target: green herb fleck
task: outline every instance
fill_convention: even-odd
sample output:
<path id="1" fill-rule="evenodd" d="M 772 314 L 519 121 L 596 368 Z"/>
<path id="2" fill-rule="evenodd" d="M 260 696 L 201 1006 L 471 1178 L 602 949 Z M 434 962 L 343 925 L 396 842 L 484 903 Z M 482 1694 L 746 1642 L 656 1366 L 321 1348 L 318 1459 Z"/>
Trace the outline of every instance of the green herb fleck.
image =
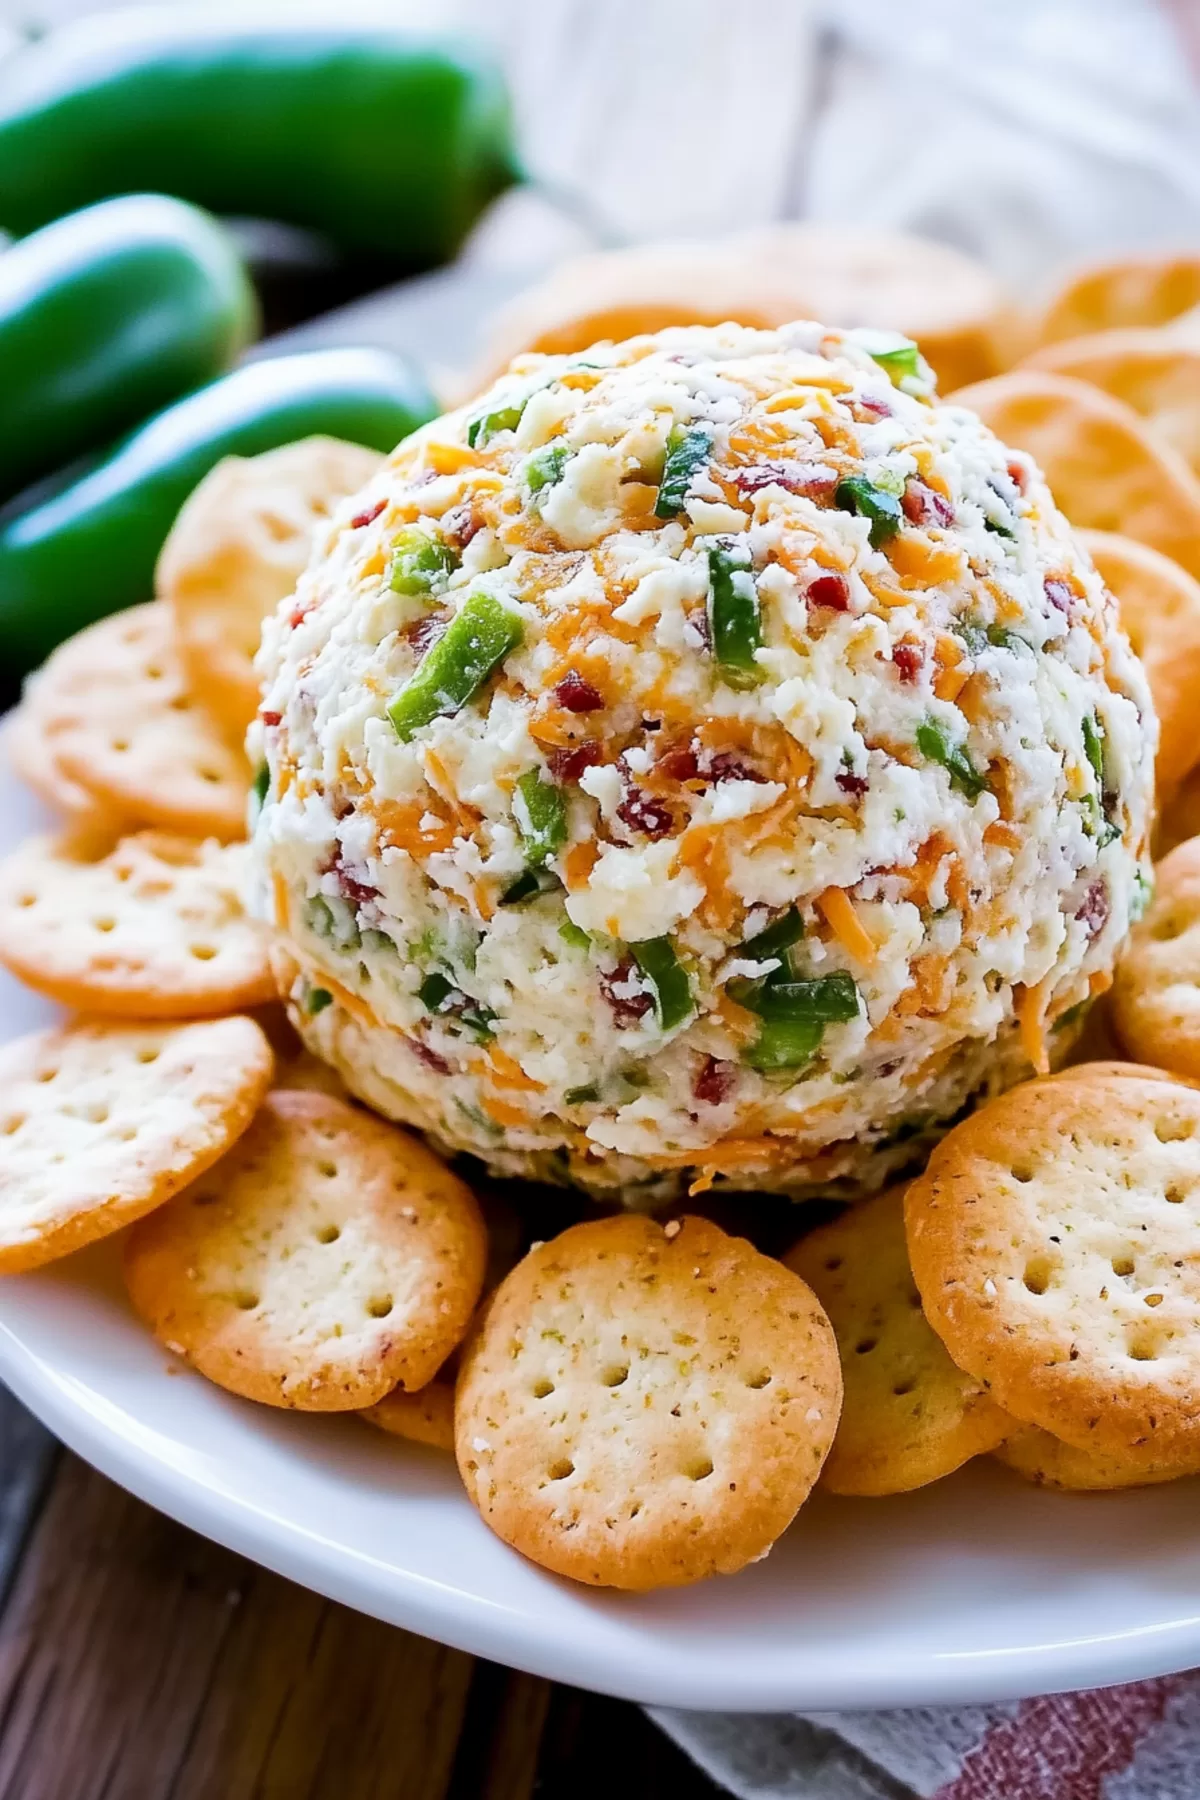
<path id="1" fill-rule="evenodd" d="M 310 1016 L 318 1014 L 333 1003 L 333 994 L 323 987 L 315 986 L 309 988 L 305 1003 L 305 1010 Z"/>
<path id="2" fill-rule="evenodd" d="M 270 785 L 270 770 L 265 761 L 257 767 L 253 782 L 253 791 L 257 805 L 261 808 L 268 796 Z"/>

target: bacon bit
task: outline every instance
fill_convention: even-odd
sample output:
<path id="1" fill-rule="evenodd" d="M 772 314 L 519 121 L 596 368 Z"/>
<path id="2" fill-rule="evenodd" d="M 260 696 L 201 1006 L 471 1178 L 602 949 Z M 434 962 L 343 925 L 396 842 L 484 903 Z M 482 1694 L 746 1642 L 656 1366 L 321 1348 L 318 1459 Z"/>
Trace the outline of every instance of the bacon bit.
<path id="1" fill-rule="evenodd" d="M 839 942 L 851 957 L 868 966 L 874 963 L 877 953 L 877 946 L 861 922 L 849 896 L 843 888 L 830 887 L 817 897 L 816 904 Z"/>
<path id="2" fill-rule="evenodd" d="M 630 830 L 638 832 L 655 841 L 670 835 L 674 826 L 674 818 L 669 808 L 661 801 L 637 786 L 627 790 L 626 796 L 617 809 L 617 816 Z"/>
<path id="3" fill-rule="evenodd" d="M 552 692 L 559 705 L 572 714 L 584 714 L 603 709 L 605 702 L 594 686 L 572 668 L 557 684 Z"/>
<path id="4" fill-rule="evenodd" d="M 568 890 L 574 891 L 585 885 L 599 856 L 599 850 L 594 840 L 589 839 L 572 846 L 562 859 L 561 868 L 562 877 Z"/>
<path id="5" fill-rule="evenodd" d="M 731 481 L 740 494 L 751 496 L 772 485 L 779 486 L 790 493 L 816 499 L 833 493 L 838 479 L 836 472 L 826 466 L 778 459 L 770 459 L 734 470 Z"/>
<path id="6" fill-rule="evenodd" d="M 262 710 L 260 713 L 260 718 L 264 726 L 269 728 L 278 727 L 282 722 L 282 715 L 278 711 L 270 710 Z"/>
<path id="7" fill-rule="evenodd" d="M 288 626 L 293 629 L 298 627 L 306 617 L 310 608 L 309 604 L 302 603 L 295 606 L 288 615 Z"/>
<path id="8" fill-rule="evenodd" d="M 1106 881 L 1102 877 L 1090 885 L 1074 917 L 1085 925 L 1089 939 L 1093 939 L 1100 934 L 1108 920 L 1111 902 Z"/>
<path id="9" fill-rule="evenodd" d="M 805 596 L 809 603 L 840 612 L 849 610 L 849 587 L 844 577 L 837 574 L 827 574 L 816 577 L 809 585 Z"/>
<path id="10" fill-rule="evenodd" d="M 435 1050 L 420 1039 L 411 1038 L 407 1041 L 414 1054 L 423 1064 L 436 1072 L 445 1075 L 452 1074 L 451 1065 Z"/>
<path id="11" fill-rule="evenodd" d="M 902 682 L 910 684 L 916 682 L 924 663 L 924 647 L 915 640 L 904 639 L 894 645 L 892 651 L 892 660 Z"/>
<path id="12" fill-rule="evenodd" d="M 603 995 L 612 1010 L 618 1028 L 634 1025 L 653 1009 L 654 1002 L 652 994 L 637 985 L 638 979 L 632 957 L 625 957 L 614 971 L 600 974 L 599 983 Z M 633 990 L 628 992 L 617 992 L 618 988 Z"/>
<path id="13" fill-rule="evenodd" d="M 985 845 L 1005 848 L 1015 853 L 1020 849 L 1023 841 L 1021 833 L 1016 827 L 1001 819 L 992 822 L 984 831 L 983 838 Z"/>
<path id="14" fill-rule="evenodd" d="M 1034 987 L 1019 985 L 1014 990 L 1014 1005 L 1018 1021 L 1020 1041 L 1028 1059 L 1037 1074 L 1042 1075 L 1049 1073 L 1050 1065 L 1044 1030 L 1044 1018 L 1051 980 L 1049 975 Z"/>
<path id="15" fill-rule="evenodd" d="M 672 781 L 683 783 L 694 780 L 699 776 L 700 768 L 698 756 L 694 748 L 689 745 L 677 747 L 666 752 L 655 762 L 655 772 Z"/>
<path id="16" fill-rule="evenodd" d="M 480 1106 L 495 1123 L 508 1127 L 523 1127 L 529 1124 L 528 1115 L 522 1107 L 492 1095 L 484 1094 L 480 1096 Z"/>
<path id="17" fill-rule="evenodd" d="M 707 757 L 702 771 L 713 784 L 736 780 L 742 781 L 761 782 L 765 779 L 761 774 L 730 752 L 720 751 Z"/>
<path id="18" fill-rule="evenodd" d="M 488 1054 L 493 1079 L 504 1085 L 525 1091 L 536 1092 L 544 1091 L 544 1085 L 528 1076 L 516 1059 L 494 1042 L 489 1045 Z"/>
<path id="19" fill-rule="evenodd" d="M 1027 490 L 1027 469 L 1015 459 L 1011 459 L 1006 466 L 1008 475 L 1019 492 L 1023 495 Z"/>
<path id="20" fill-rule="evenodd" d="M 948 499 L 921 480 L 911 477 L 906 484 L 901 500 L 901 506 L 907 520 L 914 525 L 948 528 L 954 524 L 955 511 Z"/>
<path id="21" fill-rule="evenodd" d="M 379 889 L 372 884 L 359 880 L 347 867 L 339 850 L 330 866 L 332 872 L 337 878 L 339 890 L 344 897 L 358 905 L 368 904 L 378 898 Z"/>
<path id="22" fill-rule="evenodd" d="M 555 780 L 565 784 L 577 784 L 585 770 L 601 763 L 603 759 L 602 745 L 593 739 L 557 750 L 549 758 L 549 769 Z"/>
<path id="23" fill-rule="evenodd" d="M 1046 577 L 1043 584 L 1045 595 L 1050 604 L 1069 618 L 1074 597 L 1070 585 L 1064 580 L 1053 577 Z"/>
<path id="24" fill-rule="evenodd" d="M 443 537 L 457 549 L 463 551 L 484 527 L 485 521 L 475 510 L 473 504 L 466 502 L 448 510 L 442 517 L 440 524 Z"/>
<path id="25" fill-rule="evenodd" d="M 350 528 L 355 529 L 363 528 L 374 522 L 384 510 L 386 505 L 386 499 L 381 499 L 372 506 L 356 514 L 350 521 Z"/>
<path id="26" fill-rule="evenodd" d="M 418 655 L 423 655 L 433 642 L 442 635 L 448 622 L 445 615 L 438 613 L 426 614 L 414 621 L 399 634 L 413 646 Z"/>
<path id="27" fill-rule="evenodd" d="M 844 769 L 838 773 L 835 778 L 837 786 L 852 797 L 859 798 L 866 794 L 869 788 L 869 782 L 866 777 Z"/>
<path id="28" fill-rule="evenodd" d="M 737 1065 L 731 1062 L 720 1060 L 710 1054 L 706 1058 L 693 1083 L 693 1095 L 700 1102 L 711 1105 L 720 1105 L 730 1096 L 737 1078 Z"/>

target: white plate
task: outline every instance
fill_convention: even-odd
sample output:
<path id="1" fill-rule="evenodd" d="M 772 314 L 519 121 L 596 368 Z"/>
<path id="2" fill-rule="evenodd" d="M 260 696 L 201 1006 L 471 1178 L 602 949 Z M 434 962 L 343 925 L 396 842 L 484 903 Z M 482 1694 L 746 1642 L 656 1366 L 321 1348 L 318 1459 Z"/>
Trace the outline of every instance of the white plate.
<path id="1" fill-rule="evenodd" d="M 103 1245 L 46 1271 L 0 1283 L 0 1375 L 51 1429 L 103 1472 L 182 1522 L 314 1589 L 381 1618 L 509 1665 L 648 1703 L 764 1711 L 977 1702 L 1161 1674 L 1200 1664 L 1200 1486 L 1195 1481 L 1111 1496 L 1063 1497 L 1035 1490 L 986 1462 L 903 1500 L 812 1502 L 768 1560 L 738 1576 L 685 1591 L 638 1597 L 588 1592 L 537 1571 L 491 1537 L 465 1500 L 448 1459 L 389 1440 L 352 1420 L 305 1418 L 244 1404 L 172 1364 L 130 1315 L 121 1291 L 114 1245 Z M 0 1037 L 39 1024 L 50 1011 L 13 984 L 0 985 Z M 22 794 L 0 795 L 0 850 L 16 839 L 35 815 Z"/>

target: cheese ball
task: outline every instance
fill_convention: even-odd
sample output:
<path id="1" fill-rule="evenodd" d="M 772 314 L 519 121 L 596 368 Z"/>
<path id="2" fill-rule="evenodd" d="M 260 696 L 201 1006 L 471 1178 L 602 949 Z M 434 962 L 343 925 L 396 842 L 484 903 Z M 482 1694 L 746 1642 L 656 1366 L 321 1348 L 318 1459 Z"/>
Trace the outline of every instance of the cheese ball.
<path id="1" fill-rule="evenodd" d="M 967 410 L 938 402 L 916 345 L 896 336 L 799 323 L 776 331 L 683 327 L 570 356 L 521 358 L 477 401 L 417 432 L 330 525 L 295 593 L 267 625 L 259 663 L 264 698 L 251 742 L 262 764 L 253 841 L 261 909 L 277 928 L 277 973 L 302 1037 L 366 1103 L 507 1175 L 562 1181 L 637 1207 L 718 1183 L 795 1194 L 879 1186 L 978 1098 L 1060 1060 L 1147 898 L 1155 725 L 1147 687 L 1107 592 L 1028 457 L 1008 450 Z"/>

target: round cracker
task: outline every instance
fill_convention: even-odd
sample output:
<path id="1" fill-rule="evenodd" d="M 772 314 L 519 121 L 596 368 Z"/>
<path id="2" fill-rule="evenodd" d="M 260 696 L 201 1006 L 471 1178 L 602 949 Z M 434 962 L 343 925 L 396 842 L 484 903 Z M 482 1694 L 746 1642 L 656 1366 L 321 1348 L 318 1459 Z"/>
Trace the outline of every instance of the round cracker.
<path id="1" fill-rule="evenodd" d="M 67 778 L 117 814 L 188 835 L 234 839 L 244 836 L 251 773 L 243 753 L 228 744 L 213 721 L 188 691 L 174 643 L 170 610 L 156 601 L 112 615 L 60 645 L 45 665 L 32 696 L 35 721 L 58 768 Z"/>
<path id="2" fill-rule="evenodd" d="M 1133 328 L 1101 332 L 1042 346 L 1025 360 L 1025 365 L 1082 380 L 1099 387 L 1133 409 L 1196 470 L 1200 468 L 1200 347 L 1175 339 L 1162 330 Z"/>
<path id="3" fill-rule="evenodd" d="M 1017 1427 L 993 1453 L 995 1458 L 1034 1484 L 1069 1492 L 1100 1492 L 1161 1483 L 1200 1472 L 1200 1467 L 1159 1467 L 1132 1462 L 1118 1454 L 1086 1450 L 1065 1443 L 1038 1427 Z"/>
<path id="4" fill-rule="evenodd" d="M 416 1390 L 431 1380 L 465 1332 L 482 1285 L 487 1237 L 474 1196 L 418 1139 L 345 1102 L 314 1092 L 272 1091 L 246 1135 L 219 1165 L 130 1235 L 125 1276 L 133 1305 L 162 1342 L 222 1388 L 269 1405 L 313 1411 L 359 1410 L 376 1404 L 397 1385 Z"/>
<path id="5" fill-rule="evenodd" d="M 1155 768 L 1159 791 L 1173 789 L 1200 760 L 1200 734 L 1196 729 L 1195 706 L 1200 687 L 1200 582 L 1176 562 L 1138 540 L 1109 532 L 1085 531 L 1079 534 L 1103 579 L 1118 601 L 1121 623 L 1144 666 L 1159 722 L 1160 734 Z"/>
<path id="6" fill-rule="evenodd" d="M 982 1383 L 957 1368 L 925 1318 L 909 1264 L 903 1213 L 903 1184 L 849 1207 L 841 1217 L 805 1236 L 783 1259 L 813 1290 L 832 1322 L 841 1359 L 845 1395 L 837 1434 L 821 1475 L 821 1485 L 838 1494 L 875 1496 L 914 1490 L 948 1475 L 972 1457 L 994 1449 L 1013 1428 L 1011 1419 L 989 1398 Z"/>
<path id="7" fill-rule="evenodd" d="M 1059 506 L 1074 526 L 1126 534 L 1163 552 L 1194 575 L 1200 575 L 1200 480 L 1174 450 L 1156 440 L 1132 409 L 1085 382 L 1031 368 L 1020 368 L 952 393 L 951 402 L 972 409 L 1006 443 L 1029 452 L 1042 469 Z"/>
<path id="8" fill-rule="evenodd" d="M 394 1389 L 375 1405 L 362 1411 L 363 1420 L 391 1435 L 450 1453 L 454 1450 L 454 1388 L 451 1381 L 437 1378 L 415 1392 L 408 1392 L 401 1388 Z"/>
<path id="9" fill-rule="evenodd" d="M 1174 1081 L 1093 1075 L 1080 1068 L 1074 1077 L 1029 1082 L 990 1102 L 948 1134 L 906 1196 L 906 1225 L 913 1270 L 927 1316 L 957 1364 L 987 1383 L 1004 1410 L 1073 1444 L 1151 1465 L 1176 1464 L 1200 1456 L 1200 1090 Z"/>
<path id="10" fill-rule="evenodd" d="M 1164 801 L 1154 838 L 1155 855 L 1162 859 L 1180 844 L 1200 834 L 1200 768 L 1194 770 Z"/>
<path id="11" fill-rule="evenodd" d="M 70 834 L 29 840 L 0 864 L 0 961 L 27 984 L 70 1007 L 122 1016 L 172 1018 L 226 1013 L 267 1002 L 274 993 L 263 926 L 245 915 L 240 896 L 248 873 L 248 847 L 148 831 L 121 837 L 108 827 L 78 828 Z"/>
<path id="12" fill-rule="evenodd" d="M 535 1562 L 586 1583 L 641 1591 L 733 1572 L 766 1553 L 809 1494 L 832 1440 L 840 1403 L 841 1377 L 832 1329 L 811 1291 L 795 1274 L 702 1218 L 662 1225 L 644 1216 L 624 1215 L 585 1222 L 531 1251 L 496 1289 L 464 1354 L 456 1395 L 456 1455 L 467 1492 L 491 1530 Z"/>
<path id="13" fill-rule="evenodd" d="M 155 576 L 156 593 L 171 609 L 181 661 L 190 685 L 233 741 L 240 745 L 259 701 L 253 665 L 264 618 L 292 591 L 308 559 L 315 529 L 343 498 L 366 484 L 385 460 L 374 450 L 327 436 L 314 436 L 250 457 L 229 456 L 216 465 L 193 492 L 179 514 L 160 555 Z"/>
<path id="14" fill-rule="evenodd" d="M 1119 1037 L 1136 1058 L 1165 1067 L 1193 1079 L 1200 1079 L 1200 838 L 1193 838 L 1177 846 L 1156 867 L 1155 895 L 1146 914 L 1134 928 L 1116 974 L 1113 992 L 1114 1017 Z"/>
<path id="15" fill-rule="evenodd" d="M 0 1053 L 0 1273 L 18 1272 L 49 1262 L 111 1233 L 166 1202 L 225 1153 L 248 1126 L 271 1079 L 272 1054 L 264 1034 L 250 1018 L 236 1017 L 184 1025 L 126 1024 L 85 1020 L 8 1042 Z"/>
<path id="16" fill-rule="evenodd" d="M 13 774 L 44 802 L 72 822 L 112 817 L 88 791 L 68 778 L 58 765 L 35 716 L 31 701 L 32 683 L 27 681 L 24 700 L 8 715 L 4 725 L 4 740 L 6 757 Z"/>
<path id="17" fill-rule="evenodd" d="M 1098 261 L 1070 272 L 1042 308 L 1036 327 L 1036 342 L 1048 342 L 1121 328 L 1162 326 L 1200 304 L 1200 257 L 1193 253 L 1148 253 Z"/>
<path id="18" fill-rule="evenodd" d="M 498 317 L 472 388 L 484 387 L 521 353 L 570 354 L 603 340 L 619 340 L 676 325 L 735 322 L 770 330 L 798 318 L 819 319 L 833 327 L 874 326 L 897 330 L 917 340 L 944 387 L 980 379 L 998 367 L 996 340 L 1010 303 L 994 276 L 979 262 L 951 246 L 879 228 L 805 222 L 774 226 L 719 240 L 657 244 L 589 254 L 560 265 L 537 285 L 516 297 Z"/>

